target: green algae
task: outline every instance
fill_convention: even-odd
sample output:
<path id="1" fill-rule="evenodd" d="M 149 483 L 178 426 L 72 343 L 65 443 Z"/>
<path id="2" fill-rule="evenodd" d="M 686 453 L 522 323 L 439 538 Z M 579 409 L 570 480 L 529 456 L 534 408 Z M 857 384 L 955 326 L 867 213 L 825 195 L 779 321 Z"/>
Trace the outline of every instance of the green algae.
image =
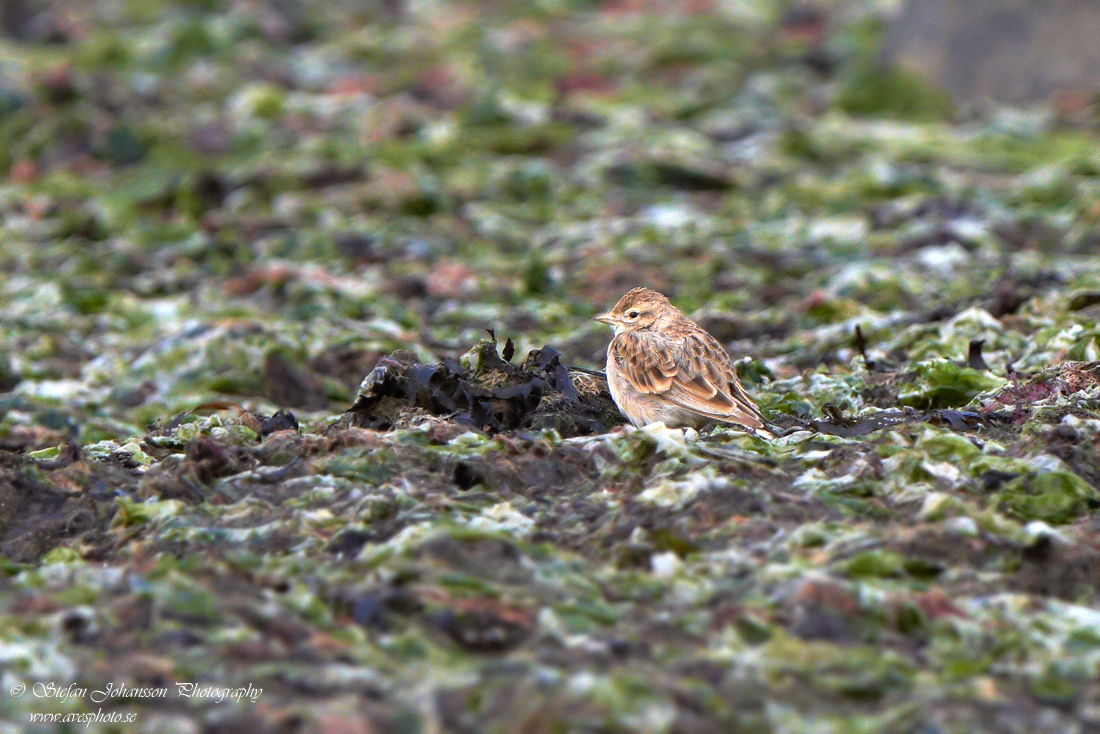
<path id="1" fill-rule="evenodd" d="M 922 408 L 937 408 L 960 407 L 967 405 L 980 394 L 1002 385 L 1003 381 L 979 371 L 943 360 L 915 364 L 912 382 L 901 387 L 898 395 L 900 404 Z"/>
<path id="2" fill-rule="evenodd" d="M 1022 520 L 1039 520 L 1059 524 L 1071 522 L 1100 502 L 1098 491 L 1074 473 L 1054 471 L 1041 473 L 1028 477 L 1015 480 L 1004 486 L 998 493 L 1000 503 L 1007 513 Z"/>

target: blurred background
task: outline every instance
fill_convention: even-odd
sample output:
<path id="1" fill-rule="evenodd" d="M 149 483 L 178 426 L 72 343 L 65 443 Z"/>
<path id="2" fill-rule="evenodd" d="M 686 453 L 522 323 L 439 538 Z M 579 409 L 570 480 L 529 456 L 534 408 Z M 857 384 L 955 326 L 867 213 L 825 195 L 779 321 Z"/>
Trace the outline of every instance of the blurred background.
<path id="1" fill-rule="evenodd" d="M 1100 164 L 1095 87 L 1097 9 L 1087 2 L 746 2 L 737 0 L 465 2 L 404 1 L 6 0 L 0 53 L 0 386 L 55 407 L 89 439 L 129 435 L 152 421 L 211 399 L 252 399 L 309 412 L 342 409 L 380 354 L 407 347 L 426 360 L 461 354 L 490 327 L 523 349 L 551 343 L 573 364 L 600 367 L 609 333 L 588 319 L 637 284 L 664 291 L 739 354 L 751 355 L 778 377 L 851 359 L 853 324 L 895 358 L 953 353 L 957 348 L 917 330 L 897 339 L 898 325 L 939 323 L 972 305 L 1010 319 L 1035 295 L 1082 292 L 1081 309 L 1093 303 Z M 1023 365 L 1050 358 L 1044 343 L 998 335 L 986 346 Z M 1096 346 L 1088 332 L 1065 347 L 1083 358 Z"/>

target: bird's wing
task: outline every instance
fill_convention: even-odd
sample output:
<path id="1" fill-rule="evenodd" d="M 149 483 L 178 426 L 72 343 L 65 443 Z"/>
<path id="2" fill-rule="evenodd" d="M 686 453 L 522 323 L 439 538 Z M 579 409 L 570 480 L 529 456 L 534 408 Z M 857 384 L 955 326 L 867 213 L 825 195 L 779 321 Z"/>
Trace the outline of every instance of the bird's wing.
<path id="1" fill-rule="evenodd" d="M 658 395 L 685 409 L 715 420 L 758 429 L 764 427 L 764 418 L 757 407 L 744 391 L 729 356 L 715 339 L 702 330 L 693 330 L 681 339 L 672 340 L 656 335 L 624 333 L 614 337 L 611 346 L 612 354 L 627 380 L 640 392 Z"/>

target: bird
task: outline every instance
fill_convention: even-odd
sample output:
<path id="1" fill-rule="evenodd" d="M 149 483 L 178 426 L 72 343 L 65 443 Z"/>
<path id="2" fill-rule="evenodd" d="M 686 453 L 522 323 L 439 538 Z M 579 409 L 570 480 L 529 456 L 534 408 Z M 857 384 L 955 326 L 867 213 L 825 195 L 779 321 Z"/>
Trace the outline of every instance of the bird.
<path id="1" fill-rule="evenodd" d="M 611 396 L 622 414 L 636 427 L 660 421 L 669 427 L 689 427 L 701 429 L 720 424 L 739 426 L 766 438 L 774 438 L 761 411 L 742 387 L 729 354 L 715 338 L 673 305 L 665 295 L 641 286 L 628 291 L 610 311 L 594 319 L 612 327 L 614 334 L 607 351 L 606 376 Z"/>

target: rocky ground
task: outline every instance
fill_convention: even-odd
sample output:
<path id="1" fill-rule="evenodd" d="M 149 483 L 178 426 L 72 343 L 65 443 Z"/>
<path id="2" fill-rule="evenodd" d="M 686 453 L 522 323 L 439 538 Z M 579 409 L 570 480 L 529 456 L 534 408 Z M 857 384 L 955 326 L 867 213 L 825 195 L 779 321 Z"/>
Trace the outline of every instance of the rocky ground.
<path id="1" fill-rule="evenodd" d="M 1100 255 L 1100 145 L 1097 108 L 1079 100 L 1024 114 L 993 108 L 965 118 L 911 76 L 877 71 L 878 3 L 838 3 L 828 13 L 782 3 L 688 2 L 673 15 L 649 2 L 92 2 L 57 3 L 0 46 L 0 395 L 0 642 L 0 732 L 66 730 L 33 714 L 131 716 L 131 722 L 68 723 L 68 731 L 393 733 L 946 733 L 1100 732 Z M 598 374 L 610 331 L 590 320 L 635 284 L 662 290 L 731 349 L 748 390 L 783 431 L 773 442 L 738 432 L 623 428 Z M 92 695 L 111 686 L 167 691 L 163 699 Z"/>

